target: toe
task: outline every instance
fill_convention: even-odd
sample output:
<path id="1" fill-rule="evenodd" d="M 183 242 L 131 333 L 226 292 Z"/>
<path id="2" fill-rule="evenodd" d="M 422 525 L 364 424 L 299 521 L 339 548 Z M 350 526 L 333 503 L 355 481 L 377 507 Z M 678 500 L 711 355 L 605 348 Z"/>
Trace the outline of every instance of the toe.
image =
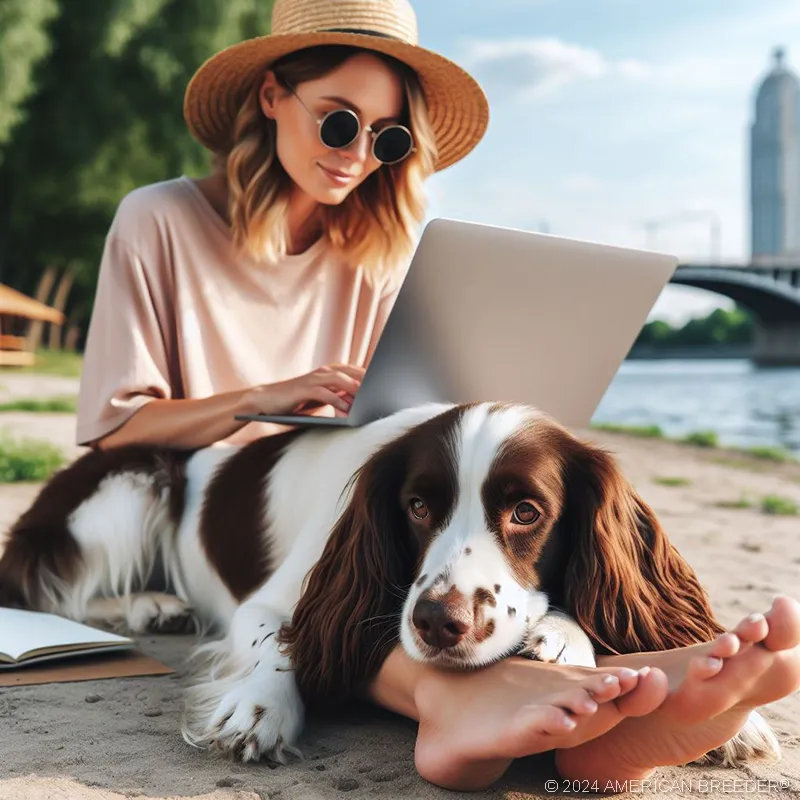
<path id="1" fill-rule="evenodd" d="M 769 626 L 766 617 L 762 614 L 758 613 L 754 613 L 739 622 L 734 631 L 740 641 L 747 643 L 755 643 L 764 640 L 769 631 Z"/>
<path id="2" fill-rule="evenodd" d="M 711 678 L 719 673 L 724 664 L 724 659 L 713 656 L 700 657 L 692 658 L 687 669 L 686 681 L 702 681 Z"/>
<path id="3" fill-rule="evenodd" d="M 515 723 L 517 734 L 523 740 L 525 736 L 545 734 L 560 736 L 569 733 L 575 728 L 577 723 L 567 711 L 554 705 L 530 705 L 520 709 L 516 716 Z"/>
<path id="4" fill-rule="evenodd" d="M 769 649 L 775 651 L 792 649 L 800 644 L 800 603 L 793 599 L 786 596 L 777 596 L 774 601 L 770 610 L 766 615 L 769 630 L 764 640 L 764 645 Z"/>
<path id="5" fill-rule="evenodd" d="M 622 685 L 623 681 L 627 684 L 631 683 L 630 678 L 621 678 L 616 674 L 598 674 L 580 682 L 581 690 L 585 690 L 596 702 L 606 702 L 619 696 L 622 690 Z M 633 686 L 639 676 L 632 670 L 627 670 L 633 673 Z"/>
<path id="6" fill-rule="evenodd" d="M 586 690 L 582 689 L 571 689 L 556 696 L 552 699 L 551 704 L 569 711 L 578 716 L 582 716 L 592 714 L 596 712 L 598 708 L 598 704 Z"/>
<path id="7" fill-rule="evenodd" d="M 663 703 L 669 693 L 669 683 L 666 675 L 661 669 L 645 667 L 639 671 L 639 678 L 636 688 L 629 693 L 615 700 L 616 707 L 623 716 L 630 717 L 643 716 L 652 712 Z"/>
<path id="8" fill-rule="evenodd" d="M 735 633 L 727 632 L 718 637 L 707 650 L 703 646 L 703 655 L 721 658 L 730 658 L 740 651 L 741 641 Z"/>

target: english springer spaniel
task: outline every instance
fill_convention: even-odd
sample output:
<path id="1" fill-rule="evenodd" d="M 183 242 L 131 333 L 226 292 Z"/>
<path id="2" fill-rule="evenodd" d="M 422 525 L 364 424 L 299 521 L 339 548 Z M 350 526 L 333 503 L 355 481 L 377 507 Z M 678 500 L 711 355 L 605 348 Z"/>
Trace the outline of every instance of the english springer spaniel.
<path id="1" fill-rule="evenodd" d="M 43 610 L 94 623 L 123 623 L 129 630 L 166 629 L 189 613 L 221 636 L 195 649 L 196 676 L 187 693 L 183 735 L 192 745 L 217 748 L 243 761 L 265 757 L 283 763 L 301 736 L 305 706 L 339 703 L 366 687 L 398 640 L 411 658 L 451 668 L 477 668 L 516 653 L 551 662 L 593 665 L 595 654 L 667 649 L 709 640 L 722 630 L 692 569 L 669 542 L 654 515 L 604 450 L 582 441 L 538 410 L 520 405 L 483 403 L 465 406 L 428 405 L 412 408 L 358 429 L 286 432 L 239 447 L 212 447 L 189 453 L 140 446 L 91 451 L 54 476 L 10 531 L 0 563 L 0 603 Z M 779 752 L 777 739 L 755 713 L 736 737 L 703 759 L 728 765 Z M 162 569 L 175 596 L 142 593 L 154 564 Z"/>

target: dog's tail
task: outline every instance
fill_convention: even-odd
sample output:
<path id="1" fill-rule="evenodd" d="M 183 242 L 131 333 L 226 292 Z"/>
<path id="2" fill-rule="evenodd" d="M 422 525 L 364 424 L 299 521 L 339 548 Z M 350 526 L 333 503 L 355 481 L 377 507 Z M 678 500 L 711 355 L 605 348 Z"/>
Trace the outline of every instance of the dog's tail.
<path id="1" fill-rule="evenodd" d="M 158 554 L 171 547 L 173 533 L 182 513 L 185 490 L 185 466 L 190 454 L 137 446 L 104 451 L 91 451 L 51 477 L 32 504 L 9 529 L 0 559 L 0 605 L 52 612 L 76 619 L 84 618 L 88 601 L 95 595 L 118 595 L 132 592 L 135 584 L 146 582 Z"/>

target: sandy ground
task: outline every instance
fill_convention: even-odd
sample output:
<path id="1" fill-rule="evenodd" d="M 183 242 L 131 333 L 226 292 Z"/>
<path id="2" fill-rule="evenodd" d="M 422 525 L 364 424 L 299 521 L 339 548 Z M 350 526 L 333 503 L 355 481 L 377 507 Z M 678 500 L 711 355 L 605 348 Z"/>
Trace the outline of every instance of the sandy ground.
<path id="1" fill-rule="evenodd" d="M 167 676 L 0 689 L 0 800 L 162 798 L 202 798 L 206 800 L 286 800 L 340 797 L 441 798 L 454 796 L 422 782 L 413 768 L 415 724 L 369 706 L 355 706 L 339 721 L 311 721 L 302 742 L 307 760 L 272 770 L 265 765 L 239 766 L 185 745 L 178 732 L 181 705 L 179 676 Z M 773 493 L 800 503 L 800 466 L 767 465 L 734 454 L 594 432 L 584 434 L 615 451 L 628 477 L 660 516 L 676 545 L 696 569 L 724 623 L 733 624 L 750 611 L 766 609 L 778 591 L 800 596 L 800 517 L 765 516 L 758 508 L 759 498 Z M 634 786 L 624 797 L 663 797 L 705 795 L 730 798 L 757 795 L 800 798 L 800 695 L 796 694 L 764 709 L 785 748 L 782 762 L 737 770 L 674 768 L 660 770 L 649 785 Z M 518 761 L 500 784 L 474 798 L 546 798 L 545 780 L 555 778 L 548 755 Z M 74 420 L 70 415 L 0 415 L 0 430 L 7 426 L 17 434 L 46 437 L 76 455 L 72 440 Z M 0 373 L 0 403 L 10 396 L 48 396 L 76 391 L 74 382 L 55 380 L 45 382 Z M 35 496 L 37 485 L 0 485 L 0 530 L 4 530 Z M 142 649 L 178 668 L 193 639 L 187 636 L 143 637 Z M 756 501 L 753 508 L 724 508 L 717 505 L 744 497 Z M 685 478 L 687 485 L 671 486 L 656 482 L 661 479 Z"/>

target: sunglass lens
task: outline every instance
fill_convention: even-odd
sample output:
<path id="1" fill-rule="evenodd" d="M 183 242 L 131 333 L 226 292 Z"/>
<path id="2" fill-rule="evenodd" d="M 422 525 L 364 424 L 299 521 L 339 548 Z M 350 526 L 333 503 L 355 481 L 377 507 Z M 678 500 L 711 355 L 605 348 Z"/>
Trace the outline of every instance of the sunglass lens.
<path id="1" fill-rule="evenodd" d="M 374 148 L 375 159 L 387 164 L 395 163 L 405 158 L 412 149 L 412 141 L 410 133 L 404 128 L 399 126 L 391 126 L 382 130 L 375 139 Z"/>
<path id="2" fill-rule="evenodd" d="M 321 126 L 320 135 L 323 142 L 329 148 L 338 149 L 350 145 L 359 134 L 359 120 L 352 112 L 342 109 L 330 113 L 325 119 Z"/>

